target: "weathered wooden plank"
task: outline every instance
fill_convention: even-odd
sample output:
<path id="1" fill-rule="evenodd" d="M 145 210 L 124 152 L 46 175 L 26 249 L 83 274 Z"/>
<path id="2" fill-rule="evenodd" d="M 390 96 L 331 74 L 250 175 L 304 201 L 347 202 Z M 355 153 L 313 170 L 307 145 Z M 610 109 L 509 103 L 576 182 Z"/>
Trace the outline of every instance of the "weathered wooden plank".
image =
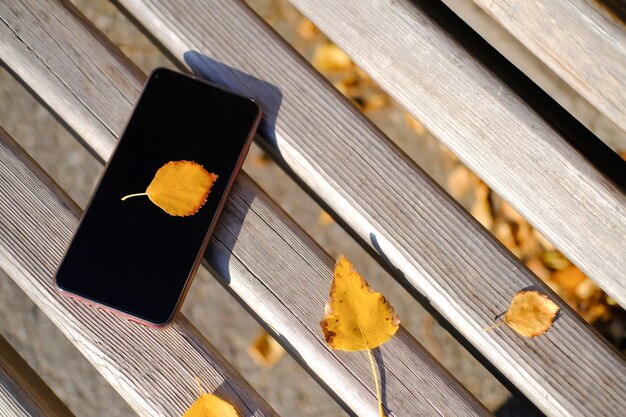
<path id="1" fill-rule="evenodd" d="M 330 351 L 323 342 L 319 324 L 332 276 L 333 261 L 259 189 L 246 175 L 242 174 L 238 180 L 208 249 L 205 261 L 223 277 L 223 282 L 276 336 L 283 344 L 342 404 L 350 413 L 366 416 L 378 416 L 378 411 L 371 381 L 371 371 L 365 356 Z M 35 24 L 42 29 L 35 39 L 28 39 L 28 54 L 18 54 L 24 43 L 7 35 L 20 59 L 4 59 L 17 75 L 29 71 L 30 88 L 49 104 L 66 100 L 75 100 L 89 109 L 97 108 L 91 103 L 97 91 L 109 91 L 109 104 L 87 113 L 73 111 L 71 106 L 52 107 L 71 126 L 102 123 L 106 106 L 119 106 L 130 112 L 131 104 L 124 96 L 138 90 L 144 76 L 125 69 L 130 63 L 98 34 L 76 13 L 68 13 L 56 3 L 50 3 L 44 11 L 34 1 L 30 6 L 31 14 L 13 13 L 25 28 Z M 417 412 L 428 415 L 440 412 L 451 415 L 482 415 L 490 414 L 403 329 L 380 352 L 386 368 L 386 401 L 392 415 L 407 415 Z M 21 224 L 30 222 L 31 213 L 64 211 L 64 197 L 58 200 L 44 199 L 39 204 L 33 197 L 22 202 L 22 194 L 30 195 L 30 188 L 43 195 L 42 184 L 30 179 L 11 180 L 6 192 L 12 206 L 18 205 L 19 209 L 6 214 L 12 221 Z M 45 245 L 52 259 L 58 259 L 59 254 L 49 247 L 62 248 L 65 242 L 57 237 L 59 225 L 53 229 L 45 231 L 25 246 L 19 242 L 16 230 L 9 230 L 5 250 L 19 251 L 19 257 L 28 262 L 39 245 Z M 41 16 L 49 12 L 76 37 L 71 37 L 75 50 L 87 50 L 90 54 L 72 53 L 72 63 L 64 55 L 69 45 L 64 45 L 63 35 L 52 40 L 49 35 L 59 28 L 49 28 Z M 97 142 L 113 142 L 117 139 L 110 132 L 120 128 L 125 121 L 114 121 L 111 129 L 90 129 L 99 133 L 84 138 L 94 149 L 101 149 L 100 158 L 108 159 L 107 147 Z M 55 64 L 39 69 L 40 52 L 60 57 Z M 122 77 L 129 90 L 115 92 L 112 82 Z M 97 78 L 91 75 L 114 70 L 115 76 Z M 85 76 L 71 84 L 65 81 L 78 78 L 77 71 Z M 124 64 L 112 70 L 111 62 Z M 60 231 L 70 233 L 71 224 Z M 20 32 L 21 40 L 28 35 Z M 51 79 L 50 70 L 56 76 Z M 48 261 L 53 267 L 56 261 Z M 8 165 L 7 170 L 16 171 Z"/>
<path id="2" fill-rule="evenodd" d="M 622 279 L 626 264 L 623 243 L 626 239 L 626 196 L 608 180 L 506 85 L 467 52 L 422 9 L 437 7 L 431 3 L 402 0 L 391 3 L 381 0 L 348 0 L 338 5 L 332 1 L 292 0 L 293 4 L 309 17 L 385 89 L 414 115 L 476 173 L 621 305 L 626 306 L 626 281 Z"/>
<path id="3" fill-rule="evenodd" d="M 507 68 L 513 65 L 524 74 L 560 105 L 563 109 L 587 128 L 612 150 L 618 153 L 626 148 L 626 132 L 613 122 L 597 108 L 558 75 L 544 62 L 525 46 L 506 29 L 491 17 L 472 0 L 442 0 L 443 3 L 476 32 L 476 33 L 500 53 L 510 64 L 499 68 L 510 74 Z M 581 143 L 587 145 L 593 143 L 593 139 L 584 130 L 573 126 L 572 128 L 582 136 Z M 507 79 L 509 85 L 515 86 L 525 91 L 533 91 L 527 89 L 517 81 Z M 554 115 L 554 110 L 545 109 L 545 99 L 543 104 L 534 108 L 540 108 Z"/>
<path id="4" fill-rule="evenodd" d="M 582 415 L 622 410 L 626 378 L 626 365 L 620 356 L 570 309 L 561 302 L 563 313 L 555 328 L 537 340 L 522 340 L 509 330 L 485 333 L 482 329 L 493 322 L 495 316 L 503 312 L 517 290 L 533 285 L 559 299 L 404 155 L 391 145 L 388 139 L 365 118 L 252 11 L 239 1 L 215 0 L 209 5 L 199 1 L 175 2 L 122 0 L 121 4 L 176 57 L 201 74 L 257 99 L 267 115 L 262 129 L 266 145 L 282 158 L 284 163 L 365 242 L 369 244 L 391 264 L 396 276 L 408 286 L 419 291 L 496 367 L 546 413 L 556 415 Z M 321 10 L 348 19 L 357 11 L 345 8 L 346 2 L 319 2 Z M 389 70 L 406 71 L 399 59 L 387 61 Z M 573 163 L 567 162 L 574 176 L 581 174 Z M 589 197 L 606 203 L 596 190 Z M 615 192 L 610 184 L 604 184 L 607 194 Z M 385 10 L 377 10 L 384 24 Z M 599 387 L 598 380 L 607 381 L 607 386 Z M 361 30 L 375 28 L 378 22 Z M 447 117 L 441 108 L 439 118 Z M 593 228 L 585 233 L 600 233 Z M 399 8 L 397 2 L 387 7 Z M 484 151 L 502 152 L 499 148 Z M 614 208 L 624 207 L 615 201 Z"/>
<path id="5" fill-rule="evenodd" d="M 559 76 L 622 129 L 626 132 L 626 28 L 623 23 L 609 16 L 606 12 L 598 8 L 598 3 L 586 0 L 541 0 L 532 2 L 472 0 L 514 36 Z"/>
<path id="6" fill-rule="evenodd" d="M 47 417 L 70 417 L 74 415 L 26 362 L 11 346 L 4 338 L 0 335 L 0 415 L 8 417 L 34 417 L 38 416 Z"/>
<path id="7" fill-rule="evenodd" d="M 139 415 L 152 416 L 181 415 L 199 395 L 193 375 L 198 375 L 207 389 L 231 402 L 244 416 L 276 416 L 274 411 L 183 316 L 166 330 L 156 330 L 121 319 L 109 313 L 60 296 L 53 288 L 51 278 L 78 223 L 81 211 L 12 140 L 4 130 L 0 130 L 0 266 L 10 274 L 22 289 L 105 377 Z"/>

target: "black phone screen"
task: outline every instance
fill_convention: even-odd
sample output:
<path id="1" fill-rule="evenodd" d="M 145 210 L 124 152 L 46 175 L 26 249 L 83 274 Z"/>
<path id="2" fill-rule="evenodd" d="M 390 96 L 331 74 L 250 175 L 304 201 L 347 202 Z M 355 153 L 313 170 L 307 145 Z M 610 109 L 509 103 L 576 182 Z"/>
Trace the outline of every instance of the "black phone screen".
<path id="1" fill-rule="evenodd" d="M 206 236 L 216 219 L 221 200 L 226 196 L 231 178 L 240 165 L 249 145 L 249 139 L 258 121 L 259 109 L 255 102 L 188 76 L 164 69 L 157 69 L 151 74 L 128 125 L 102 177 L 56 275 L 56 284 L 61 290 L 156 325 L 167 323 L 177 309 L 187 282 L 191 277 Z M 194 161 L 218 176 L 204 204 L 195 215 L 184 217 L 171 216 L 144 196 L 121 200 L 127 194 L 145 192 L 158 169 L 170 161 Z"/>

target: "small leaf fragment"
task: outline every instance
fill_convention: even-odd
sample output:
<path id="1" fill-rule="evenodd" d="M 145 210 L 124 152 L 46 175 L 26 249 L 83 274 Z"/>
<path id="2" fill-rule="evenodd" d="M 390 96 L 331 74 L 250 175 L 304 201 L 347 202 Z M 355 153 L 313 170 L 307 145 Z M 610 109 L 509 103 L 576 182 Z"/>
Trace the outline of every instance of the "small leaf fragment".
<path id="1" fill-rule="evenodd" d="M 523 336 L 531 338 L 542 335 L 551 327 L 560 309 L 548 296 L 537 291 L 533 290 L 523 290 L 516 293 L 506 314 L 504 320 L 506 324 L 518 333 Z"/>
<path id="2" fill-rule="evenodd" d="M 475 200 L 473 205 L 470 210 L 470 213 L 487 229 L 491 229 L 494 221 L 490 200 L 491 191 L 487 185 L 481 182 L 475 189 Z"/>
<path id="3" fill-rule="evenodd" d="M 389 340 L 399 328 L 399 318 L 392 307 L 381 294 L 371 289 L 365 280 L 356 270 L 350 261 L 342 254 L 336 262 L 329 300 L 326 305 L 326 315 L 320 323 L 327 344 L 333 349 L 349 351 L 367 350 L 368 358 L 371 365 L 376 389 L 380 416 L 385 417 L 381 391 L 372 350 Z"/>
<path id="4" fill-rule="evenodd" d="M 185 413 L 182 417 L 238 417 L 239 415 L 233 405 L 212 394 L 206 393 L 201 386 L 200 381 L 196 376 L 196 381 L 200 391 L 200 396 Z"/>
<path id="5" fill-rule="evenodd" d="M 218 176 L 205 170 L 200 164 L 192 161 L 181 160 L 168 162 L 159 169 L 144 193 L 131 194 L 123 197 L 122 201 L 134 196 L 146 195 L 156 205 L 170 215 L 183 217 L 195 214 L 205 203 L 212 187 Z"/>
<path id="6" fill-rule="evenodd" d="M 321 210 L 319 215 L 318 218 L 318 222 L 323 226 L 328 226 L 334 222 L 334 220 L 330 214 L 324 210 Z"/>
<path id="7" fill-rule="evenodd" d="M 344 70 L 348 68 L 352 65 L 351 59 L 336 45 L 332 43 L 326 43 L 318 46 L 313 57 L 313 63 L 314 67 L 321 71 L 329 71 L 327 72 Z"/>
<path id="8" fill-rule="evenodd" d="M 271 367 L 276 363 L 284 356 L 285 352 L 281 345 L 265 330 L 261 328 L 257 336 L 248 349 L 248 351 L 253 360 L 258 364 L 267 367 Z"/>
<path id="9" fill-rule="evenodd" d="M 399 329 L 399 319 L 393 308 L 380 293 L 373 291 L 364 279 L 345 256 L 341 256 L 337 261 L 327 309 L 327 314 L 320 323 L 327 343 L 331 348 L 347 351 L 354 351 L 375 348 L 388 340 Z"/>

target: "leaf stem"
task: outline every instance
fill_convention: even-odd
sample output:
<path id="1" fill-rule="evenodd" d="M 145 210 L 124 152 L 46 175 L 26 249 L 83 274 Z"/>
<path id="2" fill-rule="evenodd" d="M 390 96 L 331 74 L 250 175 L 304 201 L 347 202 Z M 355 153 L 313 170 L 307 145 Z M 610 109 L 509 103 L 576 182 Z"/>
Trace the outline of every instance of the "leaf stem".
<path id="1" fill-rule="evenodd" d="M 383 406 L 382 401 L 382 395 L 381 388 L 379 382 L 375 364 L 373 356 L 370 348 L 367 349 L 369 359 L 371 366 L 374 378 L 377 395 L 380 415 L 380 417 L 386 417 Z"/>
<path id="2" fill-rule="evenodd" d="M 201 397 L 205 392 L 203 388 L 202 389 L 201 381 L 198 376 L 194 374 L 194 377 L 198 387 L 200 395 Z"/>
<path id="3" fill-rule="evenodd" d="M 140 193 L 130 194 L 125 196 L 121 198 L 121 201 L 124 201 L 129 198 L 139 196 L 147 195 L 147 193 L 145 191 L 144 193 Z"/>
<path id="4" fill-rule="evenodd" d="M 489 332 L 489 331 L 499 327 L 506 323 L 506 321 L 504 320 L 500 320 L 502 321 L 497 322 L 493 325 L 487 327 L 482 330 L 485 332 Z"/>

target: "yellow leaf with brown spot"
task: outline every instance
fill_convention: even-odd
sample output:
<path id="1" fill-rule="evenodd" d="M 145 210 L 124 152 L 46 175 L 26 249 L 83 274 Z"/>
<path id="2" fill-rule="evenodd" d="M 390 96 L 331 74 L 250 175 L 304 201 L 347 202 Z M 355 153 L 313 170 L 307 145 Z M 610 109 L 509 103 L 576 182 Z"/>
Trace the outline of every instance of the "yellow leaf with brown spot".
<path id="1" fill-rule="evenodd" d="M 192 161 L 181 160 L 168 162 L 159 169 L 144 193 L 131 194 L 122 198 L 122 202 L 131 197 L 146 195 L 153 203 L 172 216 L 189 216 L 195 214 L 205 203 L 212 187 L 218 176 L 205 170 L 200 164 Z"/>
<path id="2" fill-rule="evenodd" d="M 212 394 L 206 393 L 201 386 L 200 381 L 196 376 L 196 381 L 200 390 L 200 396 L 185 413 L 182 417 L 238 417 L 239 415 L 233 405 Z"/>
<path id="3" fill-rule="evenodd" d="M 352 351 L 375 348 L 388 340 L 399 329 L 399 319 L 393 308 L 380 293 L 373 291 L 364 279 L 345 256 L 341 256 L 336 263 L 333 281 L 330 294 L 330 299 L 326 307 L 326 315 L 321 323 L 326 342 L 334 349 Z"/>
<path id="4" fill-rule="evenodd" d="M 380 417 L 385 417 L 381 390 L 371 349 L 376 348 L 391 338 L 399 328 L 399 318 L 392 307 L 381 294 L 371 289 L 363 277 L 357 272 L 352 264 L 343 254 L 336 262 L 329 300 L 326 305 L 325 317 L 320 323 L 327 344 L 334 349 L 346 351 L 366 350 L 372 369 L 377 393 Z"/>
<path id="5" fill-rule="evenodd" d="M 552 325 L 556 316 L 560 309 L 548 296 L 537 291 L 533 290 L 528 291 L 523 290 L 516 293 L 506 314 L 504 320 L 506 324 L 518 333 L 523 336 L 531 338 L 544 334 Z"/>

